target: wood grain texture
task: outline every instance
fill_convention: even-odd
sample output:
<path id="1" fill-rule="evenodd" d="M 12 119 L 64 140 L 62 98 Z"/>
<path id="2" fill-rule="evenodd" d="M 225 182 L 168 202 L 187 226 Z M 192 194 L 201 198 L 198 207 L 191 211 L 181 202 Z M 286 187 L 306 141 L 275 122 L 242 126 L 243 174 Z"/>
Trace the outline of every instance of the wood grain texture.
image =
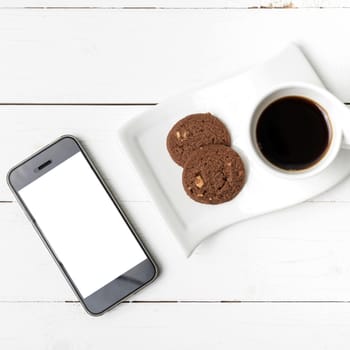
<path id="1" fill-rule="evenodd" d="M 175 301 L 179 300 L 214 301 L 348 301 L 350 293 L 350 260 L 348 252 L 350 243 L 348 216 L 350 209 L 350 203 L 307 203 L 285 210 L 240 223 L 205 241 L 189 259 L 185 257 L 156 210 L 151 203 L 124 203 L 123 205 L 144 241 L 153 254 L 161 269 L 161 274 L 158 280 L 131 299 L 142 301 Z M 55 301 L 76 300 L 73 294 L 37 235 L 17 205 L 13 203 L 0 204 L 0 274 L 2 278 L 2 286 L 0 290 L 0 301 Z"/>
<path id="2" fill-rule="evenodd" d="M 161 9 L 196 8 L 200 9 L 213 8 L 237 9 L 244 8 L 255 8 L 268 9 L 275 8 L 279 9 L 314 8 L 343 8 L 350 7 L 349 0 L 259 0 L 98 0 L 19 0 L 3 0 L 0 5 L 0 8 L 25 8 L 29 9 L 36 8 L 87 8 L 119 8 L 150 9 L 157 8 Z"/>
<path id="3" fill-rule="evenodd" d="M 26 349 L 80 350 L 91 349 L 113 349 L 120 348 L 124 350 L 144 348 L 177 350 L 201 349 L 205 350 L 238 349 L 242 350 L 255 349 L 284 350 L 306 349 L 311 350 L 328 349 L 347 350 L 350 338 L 350 304 L 344 304 L 183 304 L 126 304 L 100 318 L 92 318 L 86 315 L 78 304 L 0 304 L 0 314 L 7 317 L 1 325 L 0 343 L 3 349 L 9 350 Z"/>
<path id="4" fill-rule="evenodd" d="M 165 97 L 193 86 L 243 70 L 276 52 L 291 41 L 298 43 L 305 52 L 327 86 L 345 102 L 350 102 L 350 53 L 345 44 L 350 36 L 350 27 L 348 23 L 350 9 L 300 9 L 296 11 L 282 10 L 180 10 L 154 10 L 80 9 L 68 11 L 61 9 L 43 10 L 5 10 L 0 10 L 0 77 L 0 103 L 5 102 L 110 103 L 159 102 Z"/>
<path id="5" fill-rule="evenodd" d="M 2 146 L 0 168 L 0 201 L 12 200 L 13 198 L 5 182 L 5 175 L 8 169 L 35 151 L 62 135 L 71 133 L 81 139 L 109 184 L 117 195 L 123 200 L 145 201 L 149 198 L 118 140 L 117 131 L 124 123 L 134 116 L 150 107 L 146 106 L 0 106 L 0 116 L 2 123 L 0 130 L 0 148 Z M 118 189 L 113 186 L 113 178 L 117 179 Z"/>

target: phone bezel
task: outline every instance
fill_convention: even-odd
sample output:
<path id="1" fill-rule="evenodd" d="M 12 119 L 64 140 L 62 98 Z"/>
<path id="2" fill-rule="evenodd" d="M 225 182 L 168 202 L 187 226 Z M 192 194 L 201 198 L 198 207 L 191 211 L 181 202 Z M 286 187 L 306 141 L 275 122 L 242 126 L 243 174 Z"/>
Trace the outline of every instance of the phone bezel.
<path id="1" fill-rule="evenodd" d="M 87 153 L 77 138 L 71 135 L 64 135 L 38 151 L 9 170 L 7 177 L 7 182 L 11 190 L 41 239 L 50 253 L 79 300 L 85 309 L 90 315 L 99 316 L 117 305 L 130 296 L 154 281 L 158 275 L 159 271 L 158 267 L 154 260 L 140 239 L 132 225 L 116 199 L 109 189 Z M 63 263 L 59 260 L 53 248 L 36 222 L 18 192 L 22 188 L 46 173 L 79 151 L 81 152 L 92 170 L 114 204 L 117 210 L 124 220 L 129 229 L 143 250 L 147 258 L 143 261 L 122 275 L 118 276 L 109 283 L 101 288 L 91 295 L 85 298 L 80 294 L 79 290 L 64 267 Z M 34 176 L 36 168 L 51 157 L 52 159 L 54 154 L 55 160 L 39 173 Z M 62 143 L 68 140 L 70 143 L 70 147 L 74 144 L 75 149 L 66 150 L 65 154 L 57 153 L 59 148 L 62 148 Z M 23 178 L 18 181 L 14 176 L 19 176 Z M 124 283 L 124 290 L 121 286 L 120 283 Z"/>

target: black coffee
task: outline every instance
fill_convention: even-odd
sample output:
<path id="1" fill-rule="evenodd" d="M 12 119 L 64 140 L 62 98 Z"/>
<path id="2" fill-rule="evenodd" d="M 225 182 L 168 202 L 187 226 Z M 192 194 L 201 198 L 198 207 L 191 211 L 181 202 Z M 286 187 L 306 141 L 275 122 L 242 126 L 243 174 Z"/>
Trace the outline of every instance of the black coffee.
<path id="1" fill-rule="evenodd" d="M 280 98 L 268 106 L 262 113 L 258 121 L 256 132 L 256 139 L 261 152 L 271 163 L 280 168 L 288 170 L 300 170 L 305 169 L 317 163 L 326 151 L 328 147 L 330 139 L 330 132 L 327 118 L 322 110 L 317 104 L 305 98 L 295 96 Z"/>

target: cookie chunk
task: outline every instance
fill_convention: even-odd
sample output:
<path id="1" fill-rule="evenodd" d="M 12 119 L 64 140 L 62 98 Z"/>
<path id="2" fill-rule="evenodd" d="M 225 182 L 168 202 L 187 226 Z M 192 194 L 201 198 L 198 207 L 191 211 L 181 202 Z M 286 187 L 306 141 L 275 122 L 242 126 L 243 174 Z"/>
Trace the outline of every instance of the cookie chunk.
<path id="1" fill-rule="evenodd" d="M 231 148 L 223 145 L 210 145 L 201 148 L 191 154 L 184 166 L 182 180 L 185 191 L 192 199 L 198 202 L 208 204 L 218 204 L 223 203 L 232 199 L 240 192 L 244 185 L 245 179 L 245 171 L 243 162 L 238 153 Z"/>
<path id="2" fill-rule="evenodd" d="M 178 165 L 183 166 L 193 151 L 194 151 L 203 146 L 215 144 L 220 144 L 228 146 L 231 144 L 231 141 L 229 133 L 225 126 L 220 120 L 209 113 L 201 113 L 199 114 L 193 114 L 186 117 L 177 122 L 170 131 L 167 138 L 167 148 L 169 153 L 172 158 Z"/>

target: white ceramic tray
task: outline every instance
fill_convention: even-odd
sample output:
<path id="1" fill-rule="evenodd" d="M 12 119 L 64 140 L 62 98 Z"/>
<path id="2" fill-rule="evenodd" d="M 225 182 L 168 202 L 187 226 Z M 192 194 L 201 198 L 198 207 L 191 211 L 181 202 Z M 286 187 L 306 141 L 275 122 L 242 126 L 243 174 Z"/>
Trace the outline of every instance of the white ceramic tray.
<path id="1" fill-rule="evenodd" d="M 301 51 L 295 45 L 290 45 L 277 56 L 247 72 L 183 94 L 170 98 L 132 120 L 120 132 L 121 139 L 140 176 L 146 185 L 152 197 L 178 241 L 188 256 L 199 243 L 209 236 L 233 224 L 248 218 L 284 208 L 306 200 L 327 190 L 345 178 L 350 172 L 350 152 L 341 150 L 336 159 L 327 169 L 315 176 L 304 179 L 290 180 L 267 171 L 253 161 L 246 152 L 249 138 L 249 123 L 253 110 L 262 97 L 275 86 L 289 82 L 307 82 L 322 86 L 321 81 Z M 175 164 L 168 154 L 166 146 L 166 137 L 174 123 L 185 116 L 197 112 L 210 112 L 219 117 L 226 124 L 231 134 L 233 147 L 237 149 L 243 157 L 247 171 L 247 179 L 245 187 L 239 195 L 231 201 L 220 205 L 206 205 L 195 202 L 186 195 L 182 186 L 182 168 Z"/>

